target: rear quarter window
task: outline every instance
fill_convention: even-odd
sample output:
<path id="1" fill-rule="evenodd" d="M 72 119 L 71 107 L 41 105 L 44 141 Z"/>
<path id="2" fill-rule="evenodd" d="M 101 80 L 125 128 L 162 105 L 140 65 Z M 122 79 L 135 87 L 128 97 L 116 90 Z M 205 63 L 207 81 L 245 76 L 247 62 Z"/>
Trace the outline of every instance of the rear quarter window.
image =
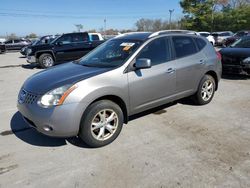
<path id="1" fill-rule="evenodd" d="M 202 40 L 204 39 L 198 38 L 194 38 L 195 41 L 199 50 L 199 51 L 203 49 L 206 45 L 207 44 L 206 41 Z"/>
<path id="2" fill-rule="evenodd" d="M 174 48 L 176 56 L 176 58 L 180 58 L 194 54 L 197 52 L 197 49 L 193 39 L 191 37 L 183 36 L 176 36 L 172 37 Z"/>

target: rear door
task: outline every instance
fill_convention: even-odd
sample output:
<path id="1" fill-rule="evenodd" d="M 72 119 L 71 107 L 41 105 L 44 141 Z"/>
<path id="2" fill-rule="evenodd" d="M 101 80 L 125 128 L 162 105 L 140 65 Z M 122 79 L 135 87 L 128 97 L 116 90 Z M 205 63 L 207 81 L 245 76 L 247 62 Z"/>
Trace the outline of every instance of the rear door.
<path id="1" fill-rule="evenodd" d="M 201 79 L 201 78 L 204 73 L 206 61 L 206 57 L 204 53 L 198 49 L 194 40 L 193 37 L 185 36 L 173 36 L 172 39 L 175 53 L 176 75 L 176 89 L 179 95 L 187 95 L 195 91 L 196 91 L 198 85 Z"/>
<path id="2" fill-rule="evenodd" d="M 130 104 L 130 110 L 131 114 L 137 113 L 156 106 L 166 103 L 175 93 L 176 82 L 175 63 L 171 59 L 171 52 L 170 39 L 167 37 L 162 37 L 154 40 L 144 47 L 134 61 L 135 64 L 136 59 L 146 58 L 151 60 L 152 67 L 147 69 L 142 69 L 133 71 L 128 73 L 129 88 Z"/>
<path id="3" fill-rule="evenodd" d="M 77 33 L 72 35 L 72 48 L 74 49 L 74 53 L 72 53 L 72 58 L 74 59 L 78 59 L 85 55 L 94 48 L 92 48 L 92 43 L 90 42 L 89 37 L 87 33 Z"/>

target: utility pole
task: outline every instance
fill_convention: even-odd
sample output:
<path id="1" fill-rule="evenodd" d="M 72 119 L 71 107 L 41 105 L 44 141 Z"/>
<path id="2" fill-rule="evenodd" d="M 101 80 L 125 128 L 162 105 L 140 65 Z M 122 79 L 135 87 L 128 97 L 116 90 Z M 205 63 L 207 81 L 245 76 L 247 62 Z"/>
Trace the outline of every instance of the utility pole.
<path id="1" fill-rule="evenodd" d="M 169 11 L 170 15 L 169 20 L 170 30 L 173 28 L 171 27 L 172 25 L 172 14 L 174 11 L 174 9 L 170 9 Z"/>
<path id="2" fill-rule="evenodd" d="M 107 22 L 106 18 L 104 18 L 104 35 L 106 35 L 106 22 Z"/>

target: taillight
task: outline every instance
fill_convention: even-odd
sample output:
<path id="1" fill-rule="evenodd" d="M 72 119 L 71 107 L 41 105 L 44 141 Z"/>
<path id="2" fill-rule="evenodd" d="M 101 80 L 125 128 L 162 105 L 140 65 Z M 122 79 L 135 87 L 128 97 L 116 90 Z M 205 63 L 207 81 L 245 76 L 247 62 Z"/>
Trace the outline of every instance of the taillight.
<path id="1" fill-rule="evenodd" d="M 217 51 L 216 54 L 217 54 L 217 58 L 221 61 L 222 60 L 222 56 L 221 56 L 220 52 Z"/>

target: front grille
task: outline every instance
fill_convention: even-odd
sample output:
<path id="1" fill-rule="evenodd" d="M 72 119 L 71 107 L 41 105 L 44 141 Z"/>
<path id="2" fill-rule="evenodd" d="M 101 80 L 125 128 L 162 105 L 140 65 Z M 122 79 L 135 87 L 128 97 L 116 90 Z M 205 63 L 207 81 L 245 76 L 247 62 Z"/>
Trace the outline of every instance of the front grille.
<path id="1" fill-rule="evenodd" d="M 23 89 L 22 89 L 19 94 L 19 98 L 18 99 L 19 103 L 32 104 L 36 101 L 38 96 L 29 92 L 28 92 Z"/>
<path id="2" fill-rule="evenodd" d="M 26 97 L 25 98 L 24 103 L 29 104 L 33 104 L 34 101 L 36 101 L 37 97 L 38 96 L 30 93 L 27 93 Z"/>

